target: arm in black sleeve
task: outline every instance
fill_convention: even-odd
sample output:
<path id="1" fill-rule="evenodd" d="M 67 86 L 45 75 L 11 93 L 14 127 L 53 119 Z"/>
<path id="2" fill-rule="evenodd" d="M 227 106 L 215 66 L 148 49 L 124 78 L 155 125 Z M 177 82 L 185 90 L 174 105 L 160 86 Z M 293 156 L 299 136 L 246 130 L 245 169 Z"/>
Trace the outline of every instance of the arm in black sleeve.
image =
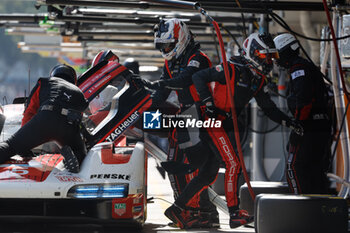
<path id="1" fill-rule="evenodd" d="M 192 79 L 193 74 L 194 74 L 200 70 L 210 67 L 209 66 L 207 58 L 200 54 L 197 54 L 188 64 L 179 74 L 175 76 L 170 79 L 167 79 L 164 83 L 165 88 L 174 90 L 178 90 L 189 87 L 193 84 Z"/>
<path id="2" fill-rule="evenodd" d="M 207 85 L 207 83 L 208 83 L 215 81 L 225 85 L 226 81 L 224 71 L 222 64 L 220 64 L 215 67 L 202 70 L 194 74 L 192 78 L 193 82 L 198 93 L 202 101 L 208 98 L 209 97 L 211 97 L 211 93 Z M 230 76 L 231 78 L 232 72 L 231 67 L 229 66 L 228 65 Z"/>
<path id="3" fill-rule="evenodd" d="M 266 115 L 272 120 L 280 124 L 287 125 L 289 125 L 290 119 L 287 115 L 279 110 L 276 105 L 271 99 L 268 93 L 264 91 L 264 87 L 258 91 L 258 92 L 254 98 L 256 99 L 257 103 L 261 108 Z"/>
<path id="4" fill-rule="evenodd" d="M 156 90 L 152 95 L 152 107 L 157 107 L 161 105 L 168 97 L 171 91 L 170 89 L 161 88 L 161 89 Z M 160 78 L 162 80 L 169 80 L 170 78 L 166 70 L 166 69 L 165 65 L 163 68 L 163 72 Z"/>
<path id="5" fill-rule="evenodd" d="M 312 94 L 313 96 L 311 74 L 307 73 L 307 69 L 304 69 L 306 68 L 301 66 L 296 68 L 291 73 L 291 81 L 293 85 L 292 92 L 296 99 L 295 113 L 294 114 L 295 119 L 302 120 L 306 120 L 309 116 L 311 111 L 312 103 Z"/>

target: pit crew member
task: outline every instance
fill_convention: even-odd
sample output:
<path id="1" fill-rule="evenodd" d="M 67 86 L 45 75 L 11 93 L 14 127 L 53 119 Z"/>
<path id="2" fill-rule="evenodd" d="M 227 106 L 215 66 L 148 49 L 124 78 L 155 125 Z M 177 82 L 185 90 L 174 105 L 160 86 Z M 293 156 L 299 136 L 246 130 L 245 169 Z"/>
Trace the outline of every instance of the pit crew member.
<path id="1" fill-rule="evenodd" d="M 248 223 L 253 220 L 246 210 L 239 209 L 238 187 L 238 179 L 241 173 L 241 167 L 240 160 L 236 151 L 235 146 L 234 130 L 232 121 L 229 97 L 227 90 L 223 65 L 221 64 L 215 67 L 199 71 L 191 77 L 200 97 L 200 104 L 204 118 L 212 118 L 221 119 L 223 123 L 223 127 L 219 129 L 212 128 L 208 128 L 203 140 L 208 143 L 215 152 L 215 154 L 220 156 L 226 167 L 225 178 L 225 194 L 230 216 L 229 224 L 232 229 Z M 263 34 L 253 33 L 243 42 L 243 56 L 232 57 L 228 63 L 228 67 L 230 75 L 230 79 L 236 113 L 238 117 L 241 112 L 251 99 L 254 98 L 267 116 L 274 121 L 289 126 L 301 134 L 303 129 L 277 108 L 274 102 L 271 100 L 266 88 L 266 75 L 273 69 L 273 58 L 278 56 L 277 51 L 274 47 L 272 37 L 268 34 Z M 208 84 L 214 81 L 214 86 Z"/>
<path id="2" fill-rule="evenodd" d="M 296 194 L 324 194 L 328 192 L 328 187 L 329 183 L 325 173 L 329 165 L 330 161 L 331 129 L 331 121 L 328 112 L 328 102 L 329 98 L 327 89 L 322 75 L 318 68 L 313 64 L 300 56 L 299 51 L 300 45 L 294 36 L 288 33 L 285 33 L 275 37 L 274 41 L 279 53 L 278 65 L 288 70 L 290 77 L 290 92 L 287 101 L 289 109 L 295 118 L 304 128 L 304 135 L 299 135 L 294 132 L 290 132 L 289 143 L 289 157 L 288 155 L 286 174 L 290 190 Z"/>
<path id="3" fill-rule="evenodd" d="M 159 24 L 155 26 L 155 47 L 161 51 L 163 57 L 166 59 L 160 80 L 151 82 L 147 80 L 142 80 L 146 87 L 156 90 L 152 98 L 154 107 L 158 107 L 162 105 L 168 97 L 171 91 L 175 90 L 180 104 L 179 114 L 188 114 L 197 119 L 198 115 L 194 104 L 198 97 L 192 82 L 192 75 L 196 72 L 206 68 L 211 67 L 211 62 L 207 56 L 200 50 L 200 44 L 194 40 L 194 36 L 185 23 L 178 19 L 174 18 L 166 21 L 161 20 Z M 199 190 L 214 181 L 219 167 L 219 163 L 215 156 L 209 156 L 210 150 L 200 139 L 198 129 L 189 131 L 185 129 L 177 129 L 172 132 L 170 139 L 176 141 L 169 143 L 173 146 L 169 154 L 168 160 L 178 162 L 188 161 L 191 167 L 198 168 L 201 180 L 197 183 Z M 182 206 L 173 205 L 165 211 L 165 215 L 181 228 L 206 227 L 219 227 L 219 222 L 218 213 L 214 205 L 209 200 L 207 188 L 200 193 L 200 200 L 197 195 L 192 195 Z M 183 194 L 186 185 L 189 179 L 186 180 L 185 176 L 177 175 L 173 175 L 169 173 L 174 193 L 175 199 L 180 198 Z M 181 215 L 186 216 L 180 222 L 176 216 Z M 189 215 L 185 213 L 188 208 L 192 207 Z M 207 160 L 206 166 L 198 165 Z M 163 163 L 163 167 L 167 169 L 167 163 Z M 190 182 L 198 179 L 196 175 Z M 197 214 L 199 209 L 201 214 Z"/>
<path id="4" fill-rule="evenodd" d="M 62 64 L 56 66 L 51 70 L 49 78 L 39 78 L 36 85 L 31 91 L 30 95 L 26 103 L 25 110 L 23 114 L 22 127 L 6 141 L 0 143 L 0 163 L 4 163 L 11 157 L 17 154 L 27 154 L 31 149 L 48 141 L 55 141 L 62 147 L 61 152 L 64 157 L 64 163 L 67 169 L 72 172 L 79 172 L 79 166 L 86 154 L 86 150 L 84 142 L 80 134 L 80 130 L 79 126 L 82 116 L 82 112 L 87 108 L 88 104 L 82 92 L 76 85 L 76 72 L 72 67 Z"/>

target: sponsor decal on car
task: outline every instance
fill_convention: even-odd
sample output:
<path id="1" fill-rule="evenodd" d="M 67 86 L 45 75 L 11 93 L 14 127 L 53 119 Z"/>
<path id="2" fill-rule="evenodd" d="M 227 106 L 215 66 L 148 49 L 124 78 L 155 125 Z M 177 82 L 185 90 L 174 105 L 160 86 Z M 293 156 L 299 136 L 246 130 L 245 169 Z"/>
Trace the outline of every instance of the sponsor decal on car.
<path id="1" fill-rule="evenodd" d="M 83 179 L 79 178 L 81 177 L 71 176 L 54 176 L 61 182 L 83 182 Z"/>
<path id="2" fill-rule="evenodd" d="M 126 212 L 126 204 L 124 203 L 115 203 L 114 207 L 114 211 L 117 215 L 121 216 L 125 214 Z"/>
<path id="3" fill-rule="evenodd" d="M 133 214 L 134 213 L 137 212 L 141 212 L 142 210 L 142 206 L 134 206 L 132 209 Z"/>
<path id="4" fill-rule="evenodd" d="M 123 122 L 106 138 L 106 141 L 112 142 L 117 138 L 131 125 L 139 118 L 140 114 L 139 115 L 138 111 L 136 111 L 133 113 Z"/>
<path id="5" fill-rule="evenodd" d="M 90 179 L 115 179 L 126 180 L 130 180 L 130 175 L 122 174 L 91 174 L 90 177 Z"/>

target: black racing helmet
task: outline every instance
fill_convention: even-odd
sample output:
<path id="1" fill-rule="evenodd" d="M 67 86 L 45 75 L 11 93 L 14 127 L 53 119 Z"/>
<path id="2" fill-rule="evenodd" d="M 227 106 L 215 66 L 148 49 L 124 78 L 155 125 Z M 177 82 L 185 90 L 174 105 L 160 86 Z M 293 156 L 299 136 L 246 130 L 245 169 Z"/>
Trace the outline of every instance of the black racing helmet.
<path id="1" fill-rule="evenodd" d="M 130 70 L 135 74 L 139 74 L 139 65 L 138 61 L 136 61 L 132 58 L 128 58 L 128 60 L 127 58 L 123 64 L 124 66 Z"/>
<path id="2" fill-rule="evenodd" d="M 77 81 L 77 76 L 75 71 L 72 67 L 65 64 L 59 64 L 52 68 L 50 72 L 50 77 L 58 77 L 67 81 L 71 83 L 76 85 Z"/>

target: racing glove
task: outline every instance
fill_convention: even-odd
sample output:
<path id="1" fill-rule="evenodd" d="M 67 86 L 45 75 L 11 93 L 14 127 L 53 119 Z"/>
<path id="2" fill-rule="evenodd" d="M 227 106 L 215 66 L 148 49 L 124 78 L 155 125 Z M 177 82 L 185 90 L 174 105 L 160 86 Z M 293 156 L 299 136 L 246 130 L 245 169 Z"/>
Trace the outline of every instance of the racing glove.
<path id="1" fill-rule="evenodd" d="M 294 120 L 290 120 L 288 121 L 287 121 L 285 125 L 288 127 L 294 132 L 298 135 L 301 136 L 303 136 L 304 132 L 304 130 L 302 126 L 296 121 Z"/>
<path id="2" fill-rule="evenodd" d="M 209 97 L 202 101 L 202 102 L 205 108 L 204 111 L 205 115 L 209 118 L 216 118 L 218 114 L 217 108 L 215 107 L 214 102 L 212 98 L 213 97 Z"/>
<path id="3" fill-rule="evenodd" d="M 163 89 L 165 85 L 164 86 L 164 82 L 163 80 L 151 81 L 143 79 L 143 82 L 144 86 L 145 86 L 150 89 L 156 90 Z"/>
<path id="4" fill-rule="evenodd" d="M 144 81 L 140 76 L 133 74 L 131 77 L 131 82 L 138 88 L 143 88 L 145 86 L 143 81 Z"/>

